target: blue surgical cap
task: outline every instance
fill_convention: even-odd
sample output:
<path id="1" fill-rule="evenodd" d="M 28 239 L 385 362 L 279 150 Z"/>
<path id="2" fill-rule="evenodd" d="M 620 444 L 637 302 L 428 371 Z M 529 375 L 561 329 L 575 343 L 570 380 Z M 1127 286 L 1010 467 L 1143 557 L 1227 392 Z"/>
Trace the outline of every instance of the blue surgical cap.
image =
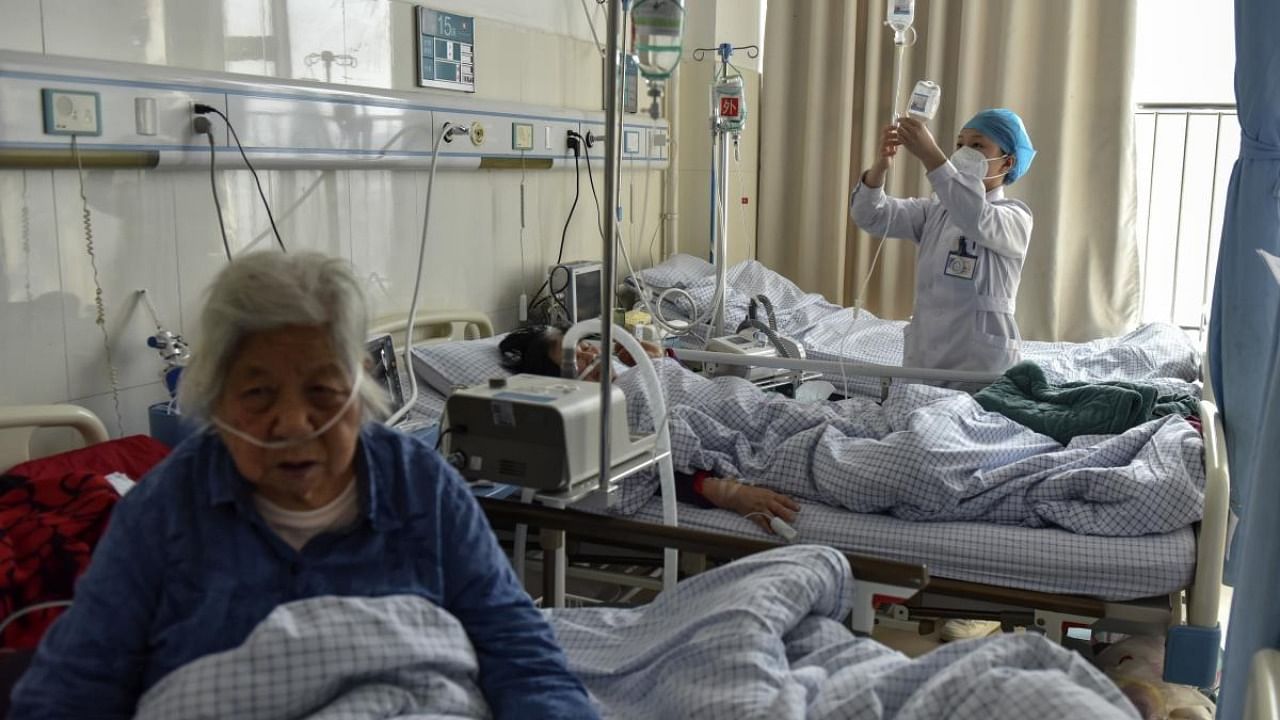
<path id="1" fill-rule="evenodd" d="M 1016 162 L 1005 178 L 1004 184 L 1012 184 L 1028 170 L 1036 153 L 1030 138 L 1020 117 L 1012 111 L 1004 108 L 995 108 L 981 111 L 965 124 L 964 128 L 976 130 L 994 141 L 1004 153 L 1015 156 Z"/>

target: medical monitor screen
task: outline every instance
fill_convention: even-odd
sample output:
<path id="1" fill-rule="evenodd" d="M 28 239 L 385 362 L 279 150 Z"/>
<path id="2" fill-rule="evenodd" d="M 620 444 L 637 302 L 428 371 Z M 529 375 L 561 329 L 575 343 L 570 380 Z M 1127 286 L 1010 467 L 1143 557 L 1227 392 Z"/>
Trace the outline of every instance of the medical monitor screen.
<path id="1" fill-rule="evenodd" d="M 372 379 L 385 391 L 390 405 L 390 409 L 393 413 L 397 411 L 403 406 L 405 401 L 399 375 L 392 339 L 390 335 L 384 335 L 369 341 L 366 346 L 370 361 L 369 373 Z"/>
<path id="2" fill-rule="evenodd" d="M 599 315 L 601 299 L 601 269 L 597 267 L 586 271 L 575 273 L 573 288 L 573 307 L 576 321 L 580 321 L 593 318 Z"/>

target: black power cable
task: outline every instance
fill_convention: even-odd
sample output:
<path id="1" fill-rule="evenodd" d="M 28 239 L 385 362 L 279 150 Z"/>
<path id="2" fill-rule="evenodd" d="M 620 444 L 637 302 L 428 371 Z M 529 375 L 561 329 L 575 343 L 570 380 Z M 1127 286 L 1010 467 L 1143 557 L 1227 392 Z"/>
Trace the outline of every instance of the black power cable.
<path id="1" fill-rule="evenodd" d="M 556 261 L 557 266 L 561 264 L 567 239 L 567 233 L 580 198 L 580 171 L 581 167 L 579 162 L 584 142 L 582 136 L 575 132 L 569 131 L 568 136 L 571 141 L 569 147 L 574 151 L 575 177 L 575 195 L 569 212 L 562 230 L 562 234 Z M 548 290 L 551 279 L 551 272 L 547 278 L 534 295 L 528 307 L 533 308 L 537 306 L 544 292 Z M 562 301 L 555 297 L 556 292 L 553 288 L 547 302 L 554 298 L 561 307 L 567 313 Z M 567 288 L 568 278 L 565 285 L 561 288 L 560 292 Z"/>
<path id="2" fill-rule="evenodd" d="M 207 134 L 210 151 L 210 180 L 212 193 L 224 248 L 228 261 L 232 262 L 232 253 L 226 231 L 221 204 L 216 183 L 215 166 L 216 158 L 215 143 L 211 133 Z"/>
<path id="3" fill-rule="evenodd" d="M 287 253 L 287 250 L 279 232 L 269 203 L 267 199 L 261 182 L 256 170 L 249 159 L 234 127 L 226 114 L 214 107 L 205 104 L 197 103 L 193 107 L 194 112 L 201 115 L 211 113 L 218 115 L 224 121 L 234 140 L 245 164 L 251 173 L 270 223 L 273 233 L 282 252 Z M 210 138 L 212 143 L 212 134 Z"/>

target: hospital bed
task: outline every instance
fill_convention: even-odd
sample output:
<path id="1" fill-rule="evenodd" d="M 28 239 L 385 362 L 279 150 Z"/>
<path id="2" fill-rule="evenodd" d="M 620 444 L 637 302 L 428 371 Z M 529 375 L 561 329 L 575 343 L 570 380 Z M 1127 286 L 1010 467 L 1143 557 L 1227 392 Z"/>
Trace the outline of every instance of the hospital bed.
<path id="1" fill-rule="evenodd" d="M 1158 634 L 1173 626 L 1216 628 L 1226 530 L 1228 477 L 1221 420 L 1210 398 L 1201 408 L 1205 437 L 1206 496 L 1204 521 L 1167 534 L 1132 537 L 1082 536 L 1058 529 L 1038 529 L 979 523 L 914 523 L 882 515 L 859 515 L 840 508 L 802 502 L 800 542 L 828 544 L 844 551 L 927 565 L 931 576 L 928 587 L 908 603 L 889 603 L 892 617 L 928 616 L 988 617 L 1019 625 L 1036 625 L 1053 638 L 1062 638 L 1074 627 Z M 435 344 L 414 349 L 415 371 L 441 395 L 451 389 L 485 382 L 490 377 L 508 374 L 498 363 L 497 337 L 467 342 Z M 680 527 L 745 538 L 765 538 L 755 525 L 732 513 L 681 506 Z M 656 534 L 661 532 L 661 504 L 656 497 L 630 519 L 650 524 Z"/>
<path id="2" fill-rule="evenodd" d="M 848 374 L 828 374 L 825 378 L 840 389 L 847 381 L 849 393 L 880 396 L 883 387 L 876 376 L 859 377 L 856 365 L 901 366 L 903 355 L 903 322 L 881 319 L 864 309 L 855 316 L 854 310 L 831 303 L 820 295 L 804 292 L 788 279 L 756 261 L 745 261 L 728 270 L 728 326 L 735 327 L 745 316 L 750 299 L 760 294 L 770 299 L 776 309 L 779 333 L 801 342 L 809 359 L 849 363 Z M 1193 382 L 1200 379 L 1199 351 L 1186 333 L 1172 324 L 1148 323 L 1120 337 L 1103 338 L 1084 343 L 1023 341 L 1022 356 L 1042 366 L 1051 382 L 1118 380 L 1175 382 Z M 715 295 L 713 266 L 698 258 L 679 254 L 654 267 L 637 273 L 642 282 L 633 277 L 627 281 L 634 287 L 643 286 L 650 294 L 649 306 L 669 320 L 687 320 L 696 313 L 689 303 L 690 298 L 700 313 Z M 705 338 L 698 333 L 688 337 L 688 346 L 700 348 Z"/>

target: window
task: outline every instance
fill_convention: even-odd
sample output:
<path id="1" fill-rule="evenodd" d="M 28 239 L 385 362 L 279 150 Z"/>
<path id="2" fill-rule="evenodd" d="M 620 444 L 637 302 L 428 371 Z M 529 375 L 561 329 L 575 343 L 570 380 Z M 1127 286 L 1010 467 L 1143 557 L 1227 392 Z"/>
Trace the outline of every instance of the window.
<path id="1" fill-rule="evenodd" d="M 1134 73 L 1136 172 L 1138 187 L 1138 243 L 1143 272 L 1142 320 L 1173 322 L 1199 338 L 1206 324 L 1219 243 L 1228 178 L 1240 146 L 1233 81 L 1235 60 L 1233 3 L 1229 0 L 1138 0 L 1138 34 Z"/>

